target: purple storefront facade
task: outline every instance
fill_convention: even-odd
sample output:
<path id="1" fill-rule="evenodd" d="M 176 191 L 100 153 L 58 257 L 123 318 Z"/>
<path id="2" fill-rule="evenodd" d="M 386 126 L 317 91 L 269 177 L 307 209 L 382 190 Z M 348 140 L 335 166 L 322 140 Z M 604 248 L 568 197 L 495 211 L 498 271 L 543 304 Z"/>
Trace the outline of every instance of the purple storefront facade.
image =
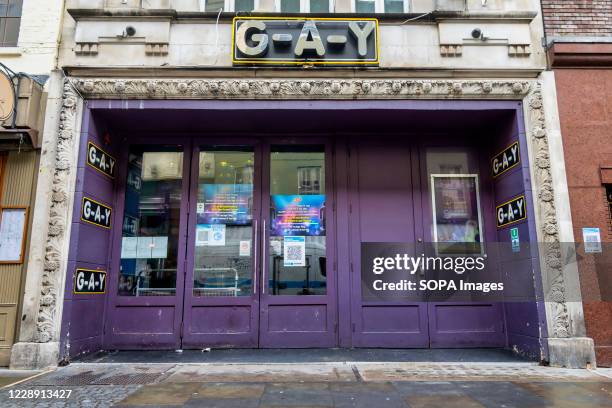
<path id="1" fill-rule="evenodd" d="M 517 228 L 522 243 L 538 242 L 523 101 L 491 97 L 463 100 L 366 99 L 354 100 L 218 100 L 88 99 L 83 107 L 61 328 L 60 358 L 67 360 L 101 350 L 191 349 L 240 347 L 247 348 L 471 348 L 488 347 L 512 349 L 531 358 L 546 360 L 547 324 L 543 301 L 538 246 L 511 259 L 499 258 L 496 263 L 501 279 L 533 295 L 533 301 L 501 302 L 370 301 L 362 298 L 361 245 L 368 242 L 409 243 L 434 242 L 434 204 L 432 200 L 432 174 L 444 173 L 476 176 L 480 236 L 485 244 L 510 241 L 510 228 Z M 230 156 L 236 152 L 248 154 L 251 195 L 249 224 L 240 226 L 250 239 L 240 239 L 240 256 L 226 257 L 224 267 L 208 273 L 227 278 L 220 270 L 235 270 L 236 284 L 228 289 L 233 295 L 201 295 L 196 274 L 210 266 L 198 264 L 199 251 L 214 249 L 213 241 L 199 241 L 200 181 L 212 154 Z M 128 253 L 126 245 L 137 244 L 149 219 L 141 218 L 137 238 L 126 233 L 126 218 L 129 214 L 134 152 L 144 150 L 182 158 L 175 173 L 176 189 L 166 194 L 176 207 L 166 207 L 170 234 L 162 240 L 165 260 L 175 251 L 176 263 L 129 279 L 126 270 L 142 256 Z M 282 274 L 293 276 L 277 248 L 271 227 L 275 213 L 269 210 L 276 188 L 277 156 L 311 154 L 316 150 L 319 166 L 298 165 L 301 194 L 324 191 L 325 227 L 324 246 L 306 246 L 306 281 L 290 278 L 277 282 Z M 496 226 L 496 206 L 523 194 L 526 200 L 527 218 L 504 228 Z M 105 293 L 80 293 L 75 288 L 75 270 L 106 271 Z M 491 176 L 490 158 L 517 142 L 521 152 L 520 163 L 499 176 Z M 82 218 L 83 196 L 113 210 L 109 229 Z M 92 143 L 116 160 L 116 171 L 110 177 L 86 162 Z M 165 183 L 171 176 L 149 174 L 146 159 L 141 159 L 140 214 L 155 206 L 143 198 L 149 179 Z M 152 276 L 171 269 L 175 280 L 150 296 Z M 231 245 L 230 225 L 223 225 L 222 242 Z M 238 264 L 247 269 L 246 277 L 238 273 Z M 216 161 L 211 167 L 220 169 L 226 161 Z M 316 177 L 315 188 L 303 176 Z"/>

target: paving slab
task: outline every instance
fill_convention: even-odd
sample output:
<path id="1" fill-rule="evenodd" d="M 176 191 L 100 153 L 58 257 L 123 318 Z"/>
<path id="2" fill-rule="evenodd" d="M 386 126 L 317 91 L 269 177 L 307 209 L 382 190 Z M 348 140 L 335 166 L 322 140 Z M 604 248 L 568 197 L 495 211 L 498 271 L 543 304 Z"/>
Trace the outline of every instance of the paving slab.
<path id="1" fill-rule="evenodd" d="M 93 363 L 123 363 L 127 364 L 148 363 L 172 363 L 176 364 L 197 363 L 235 363 L 256 364 L 291 363 L 296 364 L 322 362 L 493 362 L 497 363 L 508 362 L 531 361 L 515 354 L 511 350 L 503 349 L 378 349 L 360 348 L 356 349 L 336 348 L 329 349 L 213 349 L 209 351 L 199 350 L 155 351 L 104 351 L 83 357 L 75 362 Z"/>
<path id="2" fill-rule="evenodd" d="M 205 365 L 178 365 L 164 381 L 171 382 L 300 382 L 355 381 L 355 376 L 350 366 L 345 364 L 263 364 L 259 365 L 247 364 L 209 364 Z"/>
<path id="3" fill-rule="evenodd" d="M 353 365 L 358 371 L 364 381 L 508 381 L 601 381 L 605 378 L 589 370 L 582 370 L 547 367 L 526 363 L 473 363 L 469 364 L 459 363 L 354 363 Z"/>

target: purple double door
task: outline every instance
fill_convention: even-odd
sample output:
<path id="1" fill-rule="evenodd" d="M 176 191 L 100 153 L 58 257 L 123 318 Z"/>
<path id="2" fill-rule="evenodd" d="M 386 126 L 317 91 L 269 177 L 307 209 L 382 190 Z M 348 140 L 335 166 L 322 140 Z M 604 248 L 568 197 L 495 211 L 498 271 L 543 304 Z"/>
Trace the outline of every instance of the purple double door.
<path id="1" fill-rule="evenodd" d="M 329 141 L 310 139 L 306 142 L 277 139 L 208 139 L 179 140 L 167 145 L 135 142 L 125 149 L 117 197 L 117 212 L 123 215 L 123 228 L 114 232 L 114 268 L 118 273 L 109 289 L 111 293 L 106 333 L 106 347 L 135 349 L 225 347 L 332 347 L 337 345 L 336 277 L 333 266 L 335 237 L 331 148 Z"/>
<path id="2" fill-rule="evenodd" d="M 146 139 L 131 139 L 124 149 L 117 181 L 115 209 L 123 227 L 114 229 L 109 278 L 109 297 L 105 331 L 105 349 L 152 349 L 226 347 L 471 347 L 504 345 L 503 316 L 498 304 L 462 304 L 363 300 L 360 273 L 361 242 L 387 242 L 412 243 L 416 254 L 418 243 L 432 241 L 432 217 L 427 148 L 403 139 L 388 139 L 276 138 L 224 138 Z M 343 257 L 335 255 L 344 248 Z"/>

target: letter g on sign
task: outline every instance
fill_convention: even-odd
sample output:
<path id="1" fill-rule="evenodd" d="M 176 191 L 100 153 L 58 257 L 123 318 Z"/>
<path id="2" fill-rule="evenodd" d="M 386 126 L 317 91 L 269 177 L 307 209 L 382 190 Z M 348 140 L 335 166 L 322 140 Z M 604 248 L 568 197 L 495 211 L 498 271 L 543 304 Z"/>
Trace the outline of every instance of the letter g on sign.
<path id="1" fill-rule="evenodd" d="M 265 22 L 255 20 L 253 21 L 246 21 L 242 23 L 236 31 L 236 45 L 239 51 L 243 54 L 250 57 L 259 57 L 266 53 L 269 42 L 269 38 L 267 34 L 263 33 L 255 33 L 251 35 L 250 40 L 256 45 L 252 46 L 247 43 L 247 37 L 251 31 L 256 30 L 261 32 L 265 31 L 266 27 Z"/>

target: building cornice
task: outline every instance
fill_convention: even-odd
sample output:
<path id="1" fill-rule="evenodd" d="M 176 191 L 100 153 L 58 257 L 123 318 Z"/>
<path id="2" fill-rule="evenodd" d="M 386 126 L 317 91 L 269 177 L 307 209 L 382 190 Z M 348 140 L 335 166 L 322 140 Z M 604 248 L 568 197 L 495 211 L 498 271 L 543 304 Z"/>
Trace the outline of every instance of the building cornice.
<path id="1" fill-rule="evenodd" d="M 227 12 L 219 14 L 215 12 L 179 11 L 172 9 L 120 9 L 98 8 L 70 8 L 66 10 L 76 21 L 86 19 L 105 19 L 109 18 L 138 19 L 159 19 L 208 21 L 214 24 L 216 21 L 229 22 L 234 18 L 245 13 Z M 435 22 L 443 20 L 479 20 L 532 21 L 537 15 L 536 11 L 523 10 L 509 11 L 441 11 L 437 10 L 429 13 L 382 13 L 368 14 L 367 17 L 377 18 L 383 23 L 406 23 L 409 19 L 411 23 L 428 22 Z M 311 17 L 312 15 L 300 13 L 285 13 L 281 14 L 273 12 L 251 12 L 248 16 L 262 16 Z M 317 13 L 317 17 L 352 18 L 363 16 L 362 14 L 348 13 Z"/>
<path id="2" fill-rule="evenodd" d="M 582 67 L 605 68 L 612 68 L 612 41 L 600 42 L 595 42 L 588 40 L 581 42 L 574 38 L 569 41 L 564 41 L 564 39 L 555 39 L 549 42 L 547 51 L 549 58 L 549 63 L 552 68 L 578 68 Z"/>
<path id="3" fill-rule="evenodd" d="M 125 67 L 65 66 L 64 70 L 68 75 L 83 78 L 87 77 L 102 78 L 132 77 L 145 78 L 183 78 L 187 79 L 208 78 L 264 79 L 287 78 L 294 78 L 301 79 L 305 77 L 316 78 L 369 79 L 405 79 L 406 77 L 422 79 L 432 78 L 463 79 L 471 78 L 478 79 L 486 78 L 493 79 L 536 79 L 544 69 L 488 69 L 451 69 L 442 67 L 434 68 L 397 68 L 393 67 L 359 68 L 336 68 L 314 67 L 278 68 L 256 67 L 231 67 L 170 66 L 164 67 Z"/>

